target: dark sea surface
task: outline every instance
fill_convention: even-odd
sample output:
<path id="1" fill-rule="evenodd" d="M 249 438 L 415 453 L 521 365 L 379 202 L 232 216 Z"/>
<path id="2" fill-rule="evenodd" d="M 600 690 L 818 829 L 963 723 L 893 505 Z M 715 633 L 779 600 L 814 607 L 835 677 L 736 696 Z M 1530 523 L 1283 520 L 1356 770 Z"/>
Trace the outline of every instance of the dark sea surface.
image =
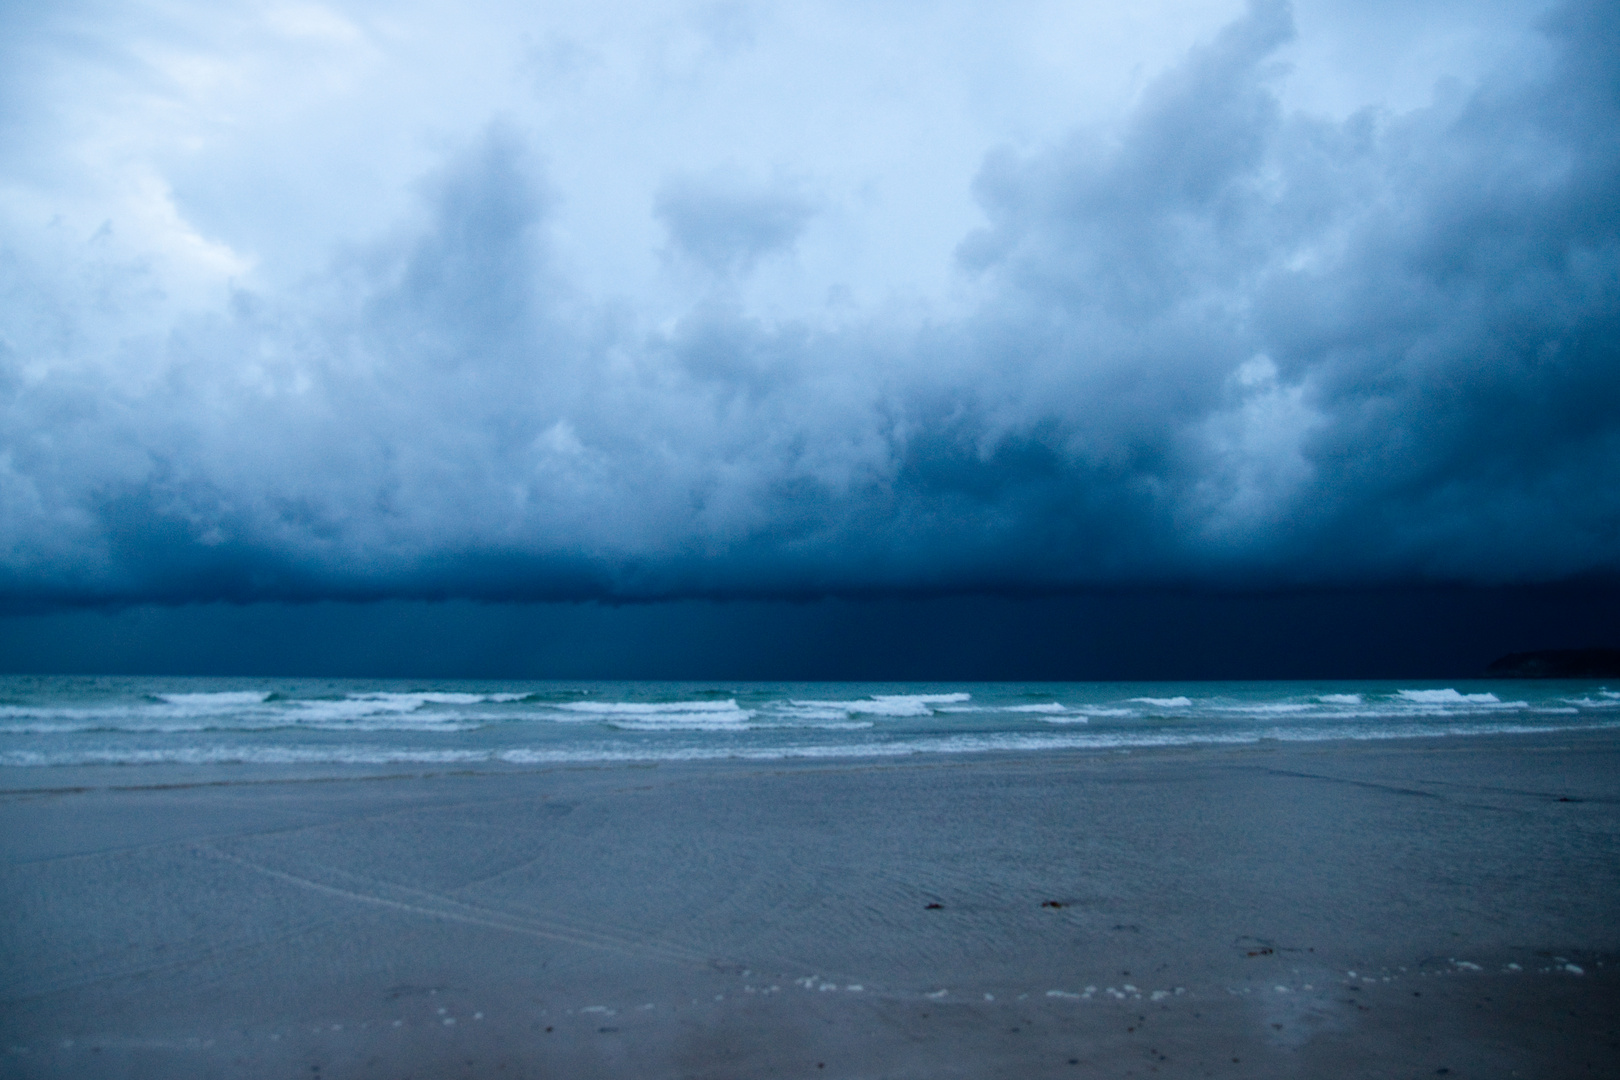
<path id="1" fill-rule="evenodd" d="M 0 766 L 16 768 L 111 764 L 509 764 L 814 757 L 878 757 L 920 753 L 1017 752 L 1286 741 L 1369 740 L 1602 728 L 1620 725 L 1620 689 L 1595 681 L 1043 683 L 956 683 L 503 682 L 151 677 L 0 677 Z"/>

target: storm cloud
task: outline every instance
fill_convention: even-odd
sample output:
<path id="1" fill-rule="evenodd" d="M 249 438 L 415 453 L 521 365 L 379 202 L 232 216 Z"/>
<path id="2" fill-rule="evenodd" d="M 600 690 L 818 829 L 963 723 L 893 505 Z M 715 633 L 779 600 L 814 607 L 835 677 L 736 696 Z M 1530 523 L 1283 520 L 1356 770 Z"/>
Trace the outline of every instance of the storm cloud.
<path id="1" fill-rule="evenodd" d="M 1586 1 L 1524 16 L 1537 33 L 1469 80 L 1441 80 L 1422 103 L 1335 111 L 1290 102 L 1285 53 L 1301 45 L 1287 4 L 1258 0 L 1147 80 L 1116 117 L 1077 117 L 1064 132 L 982 146 L 969 191 L 978 214 L 939 255 L 933 296 L 844 285 L 826 271 L 860 216 L 860 189 L 718 162 L 665 169 L 643 203 L 644 226 L 604 226 L 602 243 L 641 244 L 657 277 L 605 286 L 579 263 L 581 194 L 563 150 L 538 140 L 521 111 L 488 109 L 379 190 L 377 221 L 347 222 L 282 162 L 232 158 L 263 181 L 256 228 L 257 267 L 202 222 L 224 218 L 206 179 L 207 152 L 172 149 L 140 166 L 67 160 L 39 117 L 71 34 L 55 23 L 11 39 L 0 237 L 0 589 L 12 604 L 395 597 L 497 599 L 768 597 L 1165 586 L 1485 585 L 1615 578 L 1620 562 L 1620 12 Z M 711 17 L 693 48 L 706 57 L 745 55 L 759 34 L 737 5 Z M 553 43 L 524 61 L 542 82 L 612 62 Z M 354 24 L 309 7 L 299 26 L 337 42 Z"/>

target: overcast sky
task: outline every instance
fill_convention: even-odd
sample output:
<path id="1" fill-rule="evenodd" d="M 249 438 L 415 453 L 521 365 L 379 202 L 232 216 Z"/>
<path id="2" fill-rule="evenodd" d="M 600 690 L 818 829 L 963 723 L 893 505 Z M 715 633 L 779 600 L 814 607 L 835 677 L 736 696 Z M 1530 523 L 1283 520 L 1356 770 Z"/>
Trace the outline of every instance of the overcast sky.
<path id="1" fill-rule="evenodd" d="M 1141 3 L 552 0 L 543 3 L 9 1 L 0 8 L 0 594 L 15 605 L 276 598 L 739 598 L 1127 587 L 1472 586 L 1615 578 L 1620 551 L 1620 7 L 1488 0 L 1147 0 Z"/>

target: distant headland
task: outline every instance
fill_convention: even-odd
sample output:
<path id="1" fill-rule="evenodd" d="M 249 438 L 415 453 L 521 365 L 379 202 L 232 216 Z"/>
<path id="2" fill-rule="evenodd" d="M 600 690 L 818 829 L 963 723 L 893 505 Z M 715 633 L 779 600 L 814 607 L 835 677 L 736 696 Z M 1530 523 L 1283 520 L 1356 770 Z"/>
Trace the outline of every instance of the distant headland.
<path id="1" fill-rule="evenodd" d="M 1491 662 L 1486 669 L 1486 676 L 1506 678 L 1597 678 L 1620 677 L 1620 648 L 1586 648 L 1582 649 L 1543 650 L 1507 654 Z"/>

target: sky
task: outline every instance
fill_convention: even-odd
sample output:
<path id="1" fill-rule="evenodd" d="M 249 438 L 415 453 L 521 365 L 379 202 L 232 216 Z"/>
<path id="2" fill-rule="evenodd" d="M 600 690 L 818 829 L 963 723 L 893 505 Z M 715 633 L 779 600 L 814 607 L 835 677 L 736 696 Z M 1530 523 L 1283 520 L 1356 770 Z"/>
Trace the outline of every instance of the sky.
<path id="1" fill-rule="evenodd" d="M 1352 636 L 1426 610 L 1478 652 L 1611 641 L 1620 551 L 1620 13 L 1607 3 L 1155 0 L 1128 4 L 844 2 L 258 3 L 0 2 L 0 670 L 320 664 L 264 645 L 292 633 L 333 663 L 376 667 L 378 634 L 429 668 L 443 640 L 542 642 L 506 666 L 526 673 L 613 670 L 628 638 L 643 643 L 622 674 L 897 670 L 1220 673 L 1328 669 Z M 1464 662 L 1407 619 L 1405 656 L 1443 667 Z M 1021 634 L 1059 650 L 1052 662 L 1019 664 Z M 776 659 L 740 662 L 739 644 L 762 640 Z M 1110 646 L 1080 624 L 1136 627 Z M 941 642 L 932 667 L 906 659 L 921 640 Z M 1189 644 L 1164 625 L 1217 627 Z M 1299 644 L 1300 611 L 1324 630 Z"/>

